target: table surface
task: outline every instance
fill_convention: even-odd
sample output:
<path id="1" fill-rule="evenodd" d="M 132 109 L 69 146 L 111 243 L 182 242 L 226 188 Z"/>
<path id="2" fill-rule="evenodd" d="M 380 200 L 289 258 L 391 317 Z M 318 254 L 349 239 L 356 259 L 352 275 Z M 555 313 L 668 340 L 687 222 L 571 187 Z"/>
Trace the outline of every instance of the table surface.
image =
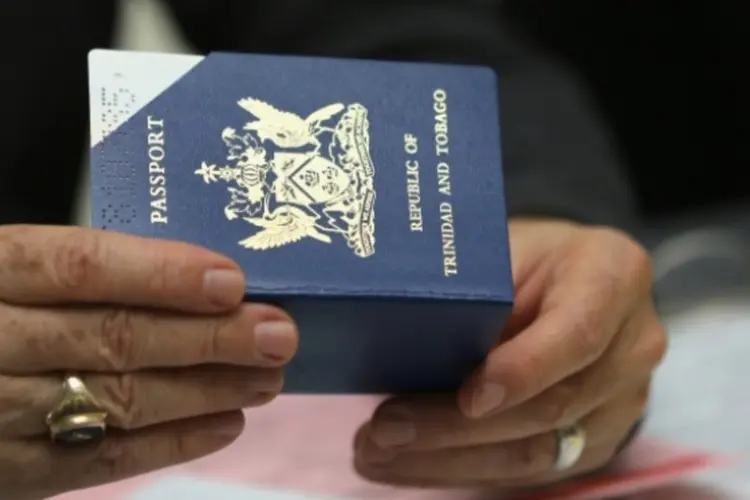
<path id="1" fill-rule="evenodd" d="M 721 300 L 675 314 L 665 319 L 672 339 L 669 353 L 656 378 L 650 418 L 645 430 L 649 434 L 713 450 L 720 450 L 739 455 L 750 455 L 750 298 Z M 737 466 L 708 473 L 690 482 L 695 499 L 716 500 L 745 500 L 750 498 L 750 462 L 740 462 Z M 658 498 L 689 500 L 686 489 L 679 489 L 672 498 L 661 491 Z"/>

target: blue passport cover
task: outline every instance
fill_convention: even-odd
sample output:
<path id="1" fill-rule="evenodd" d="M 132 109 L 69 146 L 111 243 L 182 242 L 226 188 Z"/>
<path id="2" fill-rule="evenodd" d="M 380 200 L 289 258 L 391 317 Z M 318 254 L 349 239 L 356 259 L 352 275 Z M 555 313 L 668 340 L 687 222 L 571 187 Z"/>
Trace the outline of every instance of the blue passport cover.
<path id="1" fill-rule="evenodd" d="M 202 57 L 97 50 L 90 53 L 92 226 L 145 236 L 181 240 L 214 249 L 238 261 L 247 276 L 247 300 L 276 303 L 290 311 L 300 325 L 300 351 L 287 370 L 285 391 L 308 393 L 406 393 L 454 390 L 497 343 L 513 299 L 502 171 L 496 75 L 484 67 L 304 57 L 217 53 Z"/>

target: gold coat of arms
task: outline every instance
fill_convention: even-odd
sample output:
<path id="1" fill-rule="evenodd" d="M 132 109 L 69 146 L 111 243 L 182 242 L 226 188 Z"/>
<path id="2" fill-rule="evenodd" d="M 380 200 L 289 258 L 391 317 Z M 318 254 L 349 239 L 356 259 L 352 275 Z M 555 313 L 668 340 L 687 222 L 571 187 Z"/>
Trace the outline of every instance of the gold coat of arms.
<path id="1" fill-rule="evenodd" d="M 220 137 L 227 146 L 229 165 L 221 166 L 204 162 L 196 172 L 206 183 L 227 182 L 230 201 L 223 210 L 228 220 L 243 220 L 255 227 L 256 232 L 238 243 L 246 249 L 261 251 L 288 245 L 307 238 L 330 244 L 334 237 L 342 238 L 357 256 L 365 258 L 374 254 L 375 191 L 374 184 L 375 169 L 370 155 L 368 110 L 360 104 L 330 104 L 303 118 L 291 112 L 279 110 L 267 103 L 253 98 L 239 100 L 238 104 L 256 119 L 244 125 L 240 131 L 230 127 L 224 129 Z"/>

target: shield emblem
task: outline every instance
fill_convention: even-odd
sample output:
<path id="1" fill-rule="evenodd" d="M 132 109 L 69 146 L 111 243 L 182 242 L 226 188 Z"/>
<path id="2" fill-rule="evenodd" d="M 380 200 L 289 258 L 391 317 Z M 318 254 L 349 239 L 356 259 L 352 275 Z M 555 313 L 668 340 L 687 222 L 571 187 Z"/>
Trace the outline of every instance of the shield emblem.
<path id="1" fill-rule="evenodd" d="M 333 162 L 319 155 L 298 153 L 277 153 L 274 161 L 278 178 L 284 185 L 284 189 L 277 191 L 277 200 L 282 203 L 292 203 L 305 205 L 328 204 L 342 195 L 351 186 L 352 180 L 349 175 Z"/>

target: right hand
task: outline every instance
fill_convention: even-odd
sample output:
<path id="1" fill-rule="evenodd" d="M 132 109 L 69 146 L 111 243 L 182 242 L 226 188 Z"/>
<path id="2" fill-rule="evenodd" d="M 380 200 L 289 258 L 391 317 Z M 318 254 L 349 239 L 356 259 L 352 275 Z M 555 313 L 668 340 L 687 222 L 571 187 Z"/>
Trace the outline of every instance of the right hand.
<path id="1" fill-rule="evenodd" d="M 244 279 L 238 266 L 227 258 L 191 245 L 74 227 L 0 226 L 0 492 L 8 499 L 36 499 L 130 477 L 207 455 L 233 442 L 242 431 L 244 422 L 241 409 L 268 403 L 280 392 L 283 382 L 282 368 L 297 350 L 297 330 L 288 314 L 273 306 L 243 303 Z M 60 397 L 63 373 L 77 373 L 109 414 L 107 436 L 100 444 L 68 448 L 52 445 L 44 419 Z"/>

